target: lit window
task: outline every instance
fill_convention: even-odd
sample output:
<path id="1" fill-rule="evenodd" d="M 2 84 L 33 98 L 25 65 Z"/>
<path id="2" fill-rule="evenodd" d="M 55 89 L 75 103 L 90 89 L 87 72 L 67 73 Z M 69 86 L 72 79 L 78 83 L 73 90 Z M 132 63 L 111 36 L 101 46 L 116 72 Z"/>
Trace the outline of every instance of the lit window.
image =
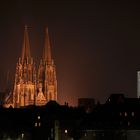
<path id="1" fill-rule="evenodd" d="M 40 116 L 38 116 L 38 119 L 40 119 Z"/>
<path id="2" fill-rule="evenodd" d="M 38 125 L 39 125 L 40 128 L 41 125 L 40 121 Z"/>
<path id="3" fill-rule="evenodd" d="M 125 118 L 127 116 L 127 112 L 125 112 Z"/>
<path id="4" fill-rule="evenodd" d="M 133 111 L 131 114 L 133 117 L 135 115 Z"/>
<path id="5" fill-rule="evenodd" d="M 22 140 L 24 137 L 24 133 L 21 134 Z"/>
<path id="6" fill-rule="evenodd" d="M 66 128 L 64 132 L 67 133 L 68 133 L 68 130 Z"/>
<path id="7" fill-rule="evenodd" d="M 35 124 L 35 127 L 37 127 L 37 121 Z"/>

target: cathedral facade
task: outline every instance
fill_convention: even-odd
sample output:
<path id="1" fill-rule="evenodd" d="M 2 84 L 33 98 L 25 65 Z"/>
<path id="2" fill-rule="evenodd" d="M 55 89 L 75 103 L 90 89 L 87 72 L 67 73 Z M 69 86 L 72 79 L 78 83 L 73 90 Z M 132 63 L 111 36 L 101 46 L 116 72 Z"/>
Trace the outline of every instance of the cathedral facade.
<path id="1" fill-rule="evenodd" d="M 48 101 L 53 100 L 57 101 L 57 87 L 56 70 L 53 59 L 52 60 L 51 50 L 51 46 L 49 37 L 48 28 L 46 30 L 45 43 L 42 57 L 40 60 L 39 66 L 40 67 L 36 68 L 35 63 L 31 55 L 30 50 L 30 46 L 28 33 L 27 26 L 25 26 L 24 35 L 24 39 L 23 44 L 21 58 L 20 56 L 16 66 L 16 68 L 14 86 L 13 92 L 12 92 L 6 97 L 4 106 L 7 107 L 11 106 L 15 108 L 25 107 L 31 105 L 41 106 L 46 104 Z"/>

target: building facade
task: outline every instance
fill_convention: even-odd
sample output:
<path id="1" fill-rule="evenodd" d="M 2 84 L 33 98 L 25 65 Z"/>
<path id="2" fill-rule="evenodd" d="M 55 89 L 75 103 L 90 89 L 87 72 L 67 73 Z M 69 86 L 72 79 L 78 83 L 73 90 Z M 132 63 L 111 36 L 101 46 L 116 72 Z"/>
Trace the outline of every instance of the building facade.
<path id="1" fill-rule="evenodd" d="M 137 71 L 137 98 L 140 98 L 140 71 Z"/>
<path id="2" fill-rule="evenodd" d="M 36 69 L 34 60 L 31 55 L 30 50 L 30 45 L 28 33 L 27 26 L 25 26 L 24 34 L 24 38 L 22 50 L 22 54 L 17 63 L 16 68 L 14 86 L 13 92 L 11 92 L 7 98 L 6 96 L 5 103 L 5 107 L 7 107 L 11 106 L 15 108 L 26 107 L 24 106 L 35 105 L 40 106 L 45 105 L 48 101 L 53 100 L 57 101 L 57 86 L 56 73 L 56 69 L 53 60 L 51 56 L 51 48 L 48 31 L 48 27 L 46 30 L 45 44 L 44 46 L 43 55 L 40 61 L 40 63 L 38 69 Z"/>

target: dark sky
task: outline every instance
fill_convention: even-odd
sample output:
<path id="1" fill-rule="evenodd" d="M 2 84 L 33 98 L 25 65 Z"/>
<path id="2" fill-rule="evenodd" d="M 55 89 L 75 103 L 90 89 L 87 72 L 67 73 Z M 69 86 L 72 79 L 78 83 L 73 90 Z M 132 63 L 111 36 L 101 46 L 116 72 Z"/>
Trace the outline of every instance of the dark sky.
<path id="1" fill-rule="evenodd" d="M 41 56 L 44 44 L 45 26 L 49 27 L 50 36 L 52 44 L 53 56 L 57 68 L 58 90 L 59 102 L 63 103 L 66 101 L 73 105 L 77 104 L 77 99 L 80 97 L 91 97 L 104 103 L 111 93 L 125 93 L 126 96 L 131 97 L 136 97 L 137 80 L 136 75 L 137 70 L 140 70 L 140 6 L 137 2 L 131 1 L 131 2 L 120 0 L 122 1 L 81 0 L 66 0 L 62 1 L 46 0 L 37 0 L 39 1 L 31 0 L 1 0 L 0 3 L 0 91 L 4 90 L 6 81 L 6 74 L 9 70 L 11 79 L 14 79 L 14 75 L 16 63 L 21 53 L 23 38 L 24 25 L 27 24 L 29 29 L 30 42 L 31 46 L 31 52 L 34 59 L 38 63 Z"/>

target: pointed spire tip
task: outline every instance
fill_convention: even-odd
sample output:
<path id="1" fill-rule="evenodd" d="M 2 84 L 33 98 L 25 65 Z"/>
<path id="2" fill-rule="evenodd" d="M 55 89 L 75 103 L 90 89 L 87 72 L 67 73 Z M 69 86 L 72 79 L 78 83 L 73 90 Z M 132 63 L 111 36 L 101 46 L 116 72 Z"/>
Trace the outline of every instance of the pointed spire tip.
<path id="1" fill-rule="evenodd" d="M 22 63 L 24 59 L 30 58 L 31 54 L 30 56 L 30 45 L 29 41 L 28 32 L 27 25 L 25 25 L 24 36 L 23 46 L 22 51 Z"/>

